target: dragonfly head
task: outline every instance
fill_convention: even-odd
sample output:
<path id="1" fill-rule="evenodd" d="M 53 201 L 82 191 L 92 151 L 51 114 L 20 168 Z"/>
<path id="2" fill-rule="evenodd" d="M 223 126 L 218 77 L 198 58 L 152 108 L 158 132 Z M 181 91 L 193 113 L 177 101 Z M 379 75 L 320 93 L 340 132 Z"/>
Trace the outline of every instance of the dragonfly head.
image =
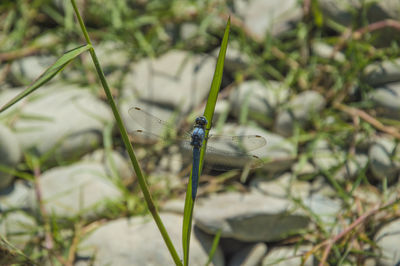
<path id="1" fill-rule="evenodd" d="M 197 117 L 195 121 L 196 126 L 200 126 L 202 127 L 206 126 L 208 122 L 206 118 L 203 116 L 199 116 L 201 117 Z"/>

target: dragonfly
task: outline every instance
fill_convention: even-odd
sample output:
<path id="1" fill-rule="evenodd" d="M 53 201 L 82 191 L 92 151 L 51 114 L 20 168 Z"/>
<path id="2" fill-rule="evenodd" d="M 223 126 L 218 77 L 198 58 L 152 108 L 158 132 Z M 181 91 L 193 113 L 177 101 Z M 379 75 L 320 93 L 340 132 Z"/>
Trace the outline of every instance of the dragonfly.
<path id="1" fill-rule="evenodd" d="M 209 165 L 211 169 L 223 170 L 241 168 L 243 167 L 243 161 L 250 168 L 257 168 L 263 166 L 263 161 L 257 156 L 249 154 L 248 152 L 262 147 L 266 144 L 265 138 L 259 135 L 228 136 L 222 135 L 208 135 L 205 157 L 205 163 Z M 186 150 L 192 150 L 192 199 L 195 200 L 197 193 L 200 168 L 200 154 L 202 146 L 205 142 L 205 133 L 208 122 L 204 115 L 196 118 L 193 130 L 184 132 L 182 137 L 174 138 Z M 175 132 L 176 130 L 172 125 L 147 112 L 139 107 L 132 107 L 128 111 L 133 120 L 141 126 L 149 131 L 138 129 L 130 133 L 134 136 L 160 140 L 166 142 L 169 138 L 160 136 L 160 132 Z"/>

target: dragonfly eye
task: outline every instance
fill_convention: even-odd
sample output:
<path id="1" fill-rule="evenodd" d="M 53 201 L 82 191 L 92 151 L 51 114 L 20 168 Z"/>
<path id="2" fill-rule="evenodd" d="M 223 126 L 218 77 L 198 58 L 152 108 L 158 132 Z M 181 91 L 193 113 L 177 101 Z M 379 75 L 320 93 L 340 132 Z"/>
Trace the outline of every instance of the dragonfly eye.
<path id="1" fill-rule="evenodd" d="M 206 124 L 208 123 L 207 119 L 203 116 L 199 117 L 197 117 L 195 121 L 196 124 L 202 126 L 208 125 Z"/>

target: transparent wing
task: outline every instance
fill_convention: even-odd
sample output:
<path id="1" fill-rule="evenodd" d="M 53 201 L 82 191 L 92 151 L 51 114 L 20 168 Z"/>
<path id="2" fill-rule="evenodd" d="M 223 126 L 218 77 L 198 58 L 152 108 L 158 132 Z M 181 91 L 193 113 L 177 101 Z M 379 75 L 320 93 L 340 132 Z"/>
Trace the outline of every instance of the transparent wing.
<path id="1" fill-rule="evenodd" d="M 135 132 L 142 135 L 144 135 L 150 133 L 154 138 L 154 134 L 161 136 L 165 132 L 172 132 L 176 131 L 176 128 L 174 128 L 169 124 L 166 122 L 147 112 L 139 107 L 132 107 L 128 111 L 133 120 L 138 123 L 142 128 L 143 126 L 144 131 L 140 132 Z M 189 138 L 190 140 L 190 132 L 186 132 L 185 131 L 184 136 L 185 139 Z"/>
<path id="2" fill-rule="evenodd" d="M 257 135 L 252 135 L 234 136 L 212 135 L 210 135 L 208 139 L 208 146 L 213 146 L 219 144 L 221 144 L 229 146 L 238 149 L 238 148 L 242 150 L 243 151 L 252 151 L 259 148 L 263 147 L 267 143 L 265 139 L 261 136 Z"/>

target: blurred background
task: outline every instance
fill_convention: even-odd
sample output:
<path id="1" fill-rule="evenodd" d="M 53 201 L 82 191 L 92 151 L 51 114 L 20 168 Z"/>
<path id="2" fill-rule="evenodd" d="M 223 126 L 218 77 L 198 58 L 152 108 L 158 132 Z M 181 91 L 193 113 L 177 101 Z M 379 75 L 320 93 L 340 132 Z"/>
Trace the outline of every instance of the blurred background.
<path id="1" fill-rule="evenodd" d="M 125 124 L 129 132 L 146 127 L 129 115 L 129 109 L 137 106 L 169 123 L 176 136 L 192 128 L 195 117 L 203 113 L 213 75 L 223 33 L 230 15 L 231 27 L 222 83 L 212 126 L 216 134 L 229 135 L 258 134 L 266 139 L 267 144 L 250 152 L 264 161 L 258 169 L 247 169 L 243 160 L 235 162 L 239 170 L 205 171 L 201 177 L 195 209 L 190 265 L 205 265 L 216 232 L 221 231 L 221 240 L 212 261 L 213 265 L 380 265 L 400 264 L 400 214 L 398 206 L 400 163 L 399 141 L 400 137 L 400 1 L 338 0 L 234 0 L 230 1 L 210 0 L 114 0 L 77 0 L 78 6 Z M 8 110 L 0 114 L 0 252 L 0 265 L 9 265 L 24 254 L 39 265 L 173 265 L 172 260 L 158 230 L 150 218 L 124 147 L 89 53 L 84 53 L 73 61 L 54 79 Z M 2 0 L 0 6 L 0 105 L 4 104 L 34 81 L 64 53 L 86 43 L 69 0 Z M 154 138 L 134 141 L 134 149 L 175 246 L 181 255 L 181 228 L 184 198 L 190 170 L 190 154 L 183 152 L 171 137 L 159 142 Z M 220 156 L 215 159 L 221 165 L 231 159 Z"/>

